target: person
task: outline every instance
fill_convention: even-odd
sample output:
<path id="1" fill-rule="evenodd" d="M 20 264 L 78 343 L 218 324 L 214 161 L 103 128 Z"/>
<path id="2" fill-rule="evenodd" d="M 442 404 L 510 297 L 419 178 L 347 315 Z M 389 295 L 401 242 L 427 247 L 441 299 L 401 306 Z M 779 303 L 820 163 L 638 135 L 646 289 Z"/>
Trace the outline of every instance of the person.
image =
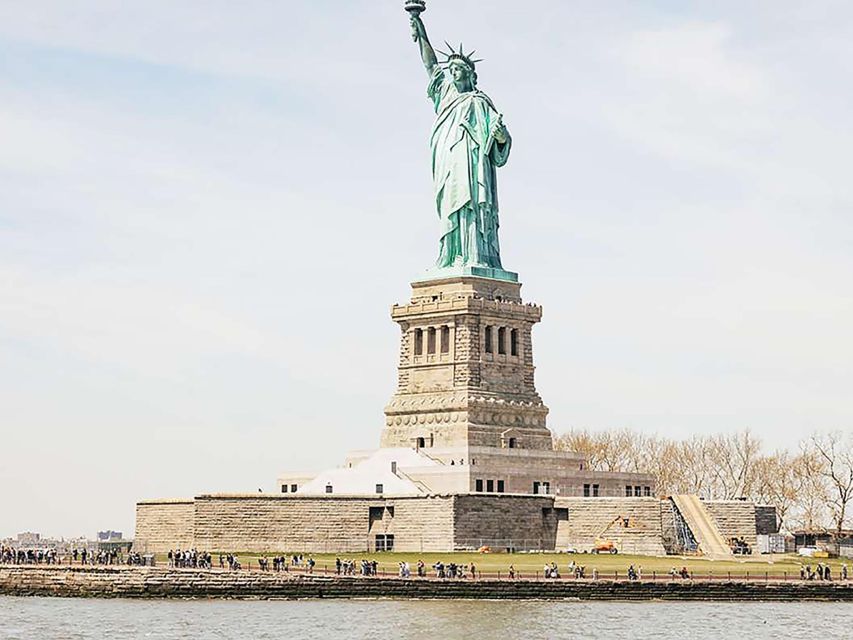
<path id="1" fill-rule="evenodd" d="M 846 581 L 848 578 L 848 568 L 846 564 L 847 563 L 842 563 L 840 577 L 842 581 Z"/>
<path id="2" fill-rule="evenodd" d="M 515 566 L 511 564 L 509 567 L 508 571 L 509 575 L 509 579 L 513 580 L 516 576 L 516 572 L 514 567 Z"/>
<path id="3" fill-rule="evenodd" d="M 831 581 L 831 566 L 828 564 L 824 566 L 824 574 L 823 579 L 827 581 Z"/>
<path id="4" fill-rule="evenodd" d="M 477 578 L 476 577 L 476 568 L 474 563 L 472 562 L 470 565 L 470 577 L 473 579 Z"/>
<path id="5" fill-rule="evenodd" d="M 496 169 L 507 164 L 511 147 L 511 137 L 491 99 L 477 88 L 476 60 L 461 49 L 446 53 L 446 72 L 440 65 L 419 15 L 412 14 L 411 21 L 414 35 L 429 78 L 428 95 L 432 101 L 436 116 L 430 140 L 435 200 L 441 226 L 440 248 L 436 268 L 472 266 L 502 269 L 498 239 L 498 206 Z"/>

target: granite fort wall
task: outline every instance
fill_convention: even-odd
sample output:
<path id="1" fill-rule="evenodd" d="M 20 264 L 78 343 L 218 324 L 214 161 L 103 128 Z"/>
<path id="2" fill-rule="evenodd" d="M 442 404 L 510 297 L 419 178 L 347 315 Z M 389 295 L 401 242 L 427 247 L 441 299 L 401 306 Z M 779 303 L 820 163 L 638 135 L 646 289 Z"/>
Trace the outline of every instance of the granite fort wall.
<path id="1" fill-rule="evenodd" d="M 453 548 L 453 498 L 449 496 L 427 496 L 411 498 L 396 498 L 387 500 L 382 519 L 372 518 L 369 541 L 373 550 L 376 534 L 394 534 L 394 550 L 416 552 L 443 551 Z"/>
<path id="2" fill-rule="evenodd" d="M 472 549 L 487 546 L 497 549 L 513 548 L 519 550 L 553 550 L 555 546 L 557 523 L 553 496 L 515 496 L 507 494 L 473 495 L 455 495 L 454 514 L 454 550 Z"/>
<path id="3" fill-rule="evenodd" d="M 591 550 L 597 538 L 613 541 L 621 553 L 664 555 L 664 520 L 660 501 L 655 498 L 587 498 L 500 494 L 461 494 L 388 498 L 357 496 L 312 496 L 265 494 L 226 495 L 201 495 L 192 500 L 162 500 L 141 502 L 137 506 L 136 549 L 143 552 L 164 552 L 170 549 L 194 547 L 212 551 L 278 552 L 295 550 L 313 553 L 374 551 L 378 535 L 393 535 L 395 551 L 441 551 L 490 547 L 536 550 L 566 549 Z M 715 501 L 704 503 L 724 538 L 741 537 L 751 546 L 756 546 L 757 518 L 770 518 L 747 501 Z M 622 522 L 613 523 L 617 518 L 629 520 L 626 528 Z"/>
<path id="4" fill-rule="evenodd" d="M 666 555 L 662 540 L 661 502 L 656 498 L 585 498 L 557 497 L 554 504 L 558 521 L 556 541 L 557 549 L 575 548 L 580 551 L 590 550 L 598 538 L 613 541 L 619 552 L 646 555 Z M 625 528 L 621 522 L 608 527 L 617 518 L 628 519 L 629 526 Z"/>
<path id="5" fill-rule="evenodd" d="M 620 582 L 605 580 L 462 580 L 458 581 L 305 577 L 296 577 L 268 572 L 239 572 L 124 568 L 114 569 L 88 568 L 0 567 L 0 595 L 32 596 L 126 598 L 356 598 L 504 599 L 663 600 L 718 600 L 722 601 L 783 600 L 853 601 L 853 583 L 823 582 L 742 582 L 658 581 Z"/>
<path id="6" fill-rule="evenodd" d="M 756 528 L 756 508 L 754 503 L 747 501 L 703 501 L 704 505 L 716 524 L 724 540 L 728 541 L 731 538 L 742 538 L 753 549 L 757 547 Z"/>
<path id="7" fill-rule="evenodd" d="M 402 551 L 439 551 L 453 548 L 453 502 L 450 496 L 437 496 L 388 499 L 344 496 L 324 497 L 292 495 L 288 496 L 247 494 L 243 495 L 201 495 L 192 500 L 172 501 L 148 501 L 137 504 L 136 549 L 145 552 L 165 552 L 170 549 L 194 547 L 214 551 L 277 552 L 291 550 L 310 552 L 357 552 L 375 550 L 376 535 L 394 535 L 394 549 Z"/>
<path id="8" fill-rule="evenodd" d="M 182 548 L 190 548 L 193 544 L 194 501 L 190 498 L 180 500 L 160 500 L 144 501 L 137 504 L 136 509 L 136 528 L 134 542 L 134 549 L 143 553 L 150 552 L 163 552 L 169 549 Z"/>
<path id="9" fill-rule="evenodd" d="M 310 552 L 355 552 L 367 550 L 371 506 L 381 510 L 385 507 L 384 501 L 361 498 L 337 497 L 322 498 L 310 497 L 301 498 L 297 495 L 285 497 L 270 495 L 202 495 L 195 499 L 195 545 L 201 549 L 225 551 L 276 552 L 291 550 Z"/>

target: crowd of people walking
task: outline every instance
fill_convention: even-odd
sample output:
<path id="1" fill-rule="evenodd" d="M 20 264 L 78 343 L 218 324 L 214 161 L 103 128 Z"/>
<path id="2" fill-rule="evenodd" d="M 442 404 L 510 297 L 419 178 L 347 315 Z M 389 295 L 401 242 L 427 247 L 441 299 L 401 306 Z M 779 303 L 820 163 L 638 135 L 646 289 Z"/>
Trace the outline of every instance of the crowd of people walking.
<path id="1" fill-rule="evenodd" d="M 49 565 L 66 565 L 70 564 L 93 565 L 116 565 L 122 563 L 124 557 L 117 549 L 99 550 L 89 550 L 88 548 L 76 549 L 66 552 L 55 548 L 39 549 L 21 549 L 3 545 L 0 549 L 0 564 Z"/>
<path id="2" fill-rule="evenodd" d="M 339 556 L 335 561 L 335 575 L 352 576 L 356 575 L 356 569 L 358 569 L 358 575 L 365 576 L 376 576 L 378 573 L 378 563 L 375 559 L 371 560 L 363 559 L 357 562 L 353 559 L 341 559 Z"/>
<path id="3" fill-rule="evenodd" d="M 177 549 L 171 550 L 167 553 L 168 566 L 176 568 L 195 568 L 208 569 L 212 568 L 212 557 L 210 553 L 194 549 L 184 550 Z"/>
<path id="4" fill-rule="evenodd" d="M 296 554 L 289 556 L 276 556 L 272 558 L 272 570 L 278 572 L 282 571 L 286 572 L 293 568 L 300 568 L 309 573 L 313 573 L 316 562 L 312 557 L 305 558 L 302 554 L 297 555 Z M 270 559 L 263 555 L 258 561 L 260 570 L 265 571 L 270 571 Z"/>
<path id="5" fill-rule="evenodd" d="M 116 565 L 141 566 L 154 564 L 154 554 L 143 554 L 130 550 L 125 557 L 117 548 L 94 550 L 85 547 L 78 549 L 35 548 L 23 549 L 0 544 L 0 565 Z M 438 560 L 428 567 L 420 558 L 413 566 L 408 560 L 398 560 L 396 575 L 401 578 L 425 578 L 431 576 L 439 580 L 474 579 L 481 576 L 473 561 L 467 564 Z M 314 573 L 316 562 L 313 557 L 294 553 L 271 557 L 261 556 L 256 559 L 260 571 Z M 207 551 L 177 548 L 166 553 L 169 568 L 213 569 L 216 558 Z M 800 565 L 800 578 L 805 581 L 849 581 L 848 565 L 843 562 L 835 569 L 828 563 L 819 562 L 814 568 L 810 565 Z M 334 575 L 371 577 L 380 575 L 380 565 L 376 559 L 349 559 L 337 557 L 334 564 Z M 244 568 L 236 554 L 218 553 L 218 569 L 236 571 Z M 578 579 L 587 578 L 586 567 L 571 559 L 564 577 Z M 541 577 L 550 580 L 564 578 L 556 561 L 544 563 Z M 613 572 L 614 579 L 624 576 L 631 581 L 643 580 L 643 568 L 630 563 L 625 574 Z M 506 572 L 493 572 L 494 577 L 505 576 L 512 579 L 540 577 L 538 572 L 522 576 L 511 563 Z M 673 566 L 668 572 L 670 579 L 694 579 L 691 571 L 684 565 L 680 570 Z M 599 569 L 593 567 L 590 578 L 599 580 Z M 328 566 L 322 566 L 322 573 L 328 572 Z M 250 560 L 246 569 L 254 568 Z"/>
<path id="6" fill-rule="evenodd" d="M 828 564 L 818 563 L 814 569 L 809 565 L 800 566 L 800 575 L 801 579 L 809 581 L 815 580 L 826 581 L 830 581 L 833 579 L 832 574 L 832 567 Z M 839 576 L 842 581 L 848 580 L 848 568 L 846 563 L 842 563 L 840 569 Z"/>

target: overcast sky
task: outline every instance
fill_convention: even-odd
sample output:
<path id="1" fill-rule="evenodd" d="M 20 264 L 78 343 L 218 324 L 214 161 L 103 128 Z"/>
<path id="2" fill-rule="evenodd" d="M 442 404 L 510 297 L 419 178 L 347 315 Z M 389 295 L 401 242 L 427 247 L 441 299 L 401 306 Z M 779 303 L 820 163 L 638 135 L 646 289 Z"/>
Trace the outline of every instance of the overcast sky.
<path id="1" fill-rule="evenodd" d="M 278 472 L 336 466 L 348 449 L 378 446 L 383 406 L 394 390 L 399 331 L 388 315 L 391 303 L 407 301 L 409 283 L 436 259 L 439 227 L 432 203 L 427 140 L 433 116 L 423 71 L 400 0 L 202 1 L 37 1 L 0 3 L 0 537 L 28 530 L 70 537 L 110 527 L 132 533 L 136 500 L 220 491 L 273 491 Z M 504 266 L 520 273 L 525 299 L 544 305 L 544 318 L 534 334 L 538 389 L 551 410 L 551 429 L 627 427 L 674 436 L 752 429 L 769 447 L 792 446 L 814 428 L 853 429 L 853 186 L 853 6 L 848 2 L 623 2 L 430 0 L 425 22 L 434 42 L 450 41 L 478 49 L 480 87 L 492 97 L 514 137 L 512 156 L 499 175 Z"/>

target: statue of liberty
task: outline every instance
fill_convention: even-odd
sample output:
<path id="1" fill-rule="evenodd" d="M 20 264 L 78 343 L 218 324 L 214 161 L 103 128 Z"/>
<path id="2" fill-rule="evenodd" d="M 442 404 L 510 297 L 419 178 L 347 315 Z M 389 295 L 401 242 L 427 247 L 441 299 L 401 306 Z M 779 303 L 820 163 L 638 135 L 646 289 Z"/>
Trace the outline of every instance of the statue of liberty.
<path id="1" fill-rule="evenodd" d="M 464 267 L 480 267 L 497 270 L 503 274 L 510 275 L 502 269 L 498 237 L 499 226 L 496 169 L 507 162 L 511 146 L 511 137 L 491 99 L 477 88 L 476 60 L 460 46 L 456 51 L 448 43 L 449 53 L 438 52 L 446 59 L 441 65 L 429 41 L 420 14 L 425 8 L 423 1 L 408 0 L 406 8 L 410 13 L 414 40 L 418 43 L 424 65 L 429 76 L 428 97 L 432 100 L 436 115 L 430 140 L 434 194 L 441 227 L 440 251 L 436 264 L 437 269 Z"/>

